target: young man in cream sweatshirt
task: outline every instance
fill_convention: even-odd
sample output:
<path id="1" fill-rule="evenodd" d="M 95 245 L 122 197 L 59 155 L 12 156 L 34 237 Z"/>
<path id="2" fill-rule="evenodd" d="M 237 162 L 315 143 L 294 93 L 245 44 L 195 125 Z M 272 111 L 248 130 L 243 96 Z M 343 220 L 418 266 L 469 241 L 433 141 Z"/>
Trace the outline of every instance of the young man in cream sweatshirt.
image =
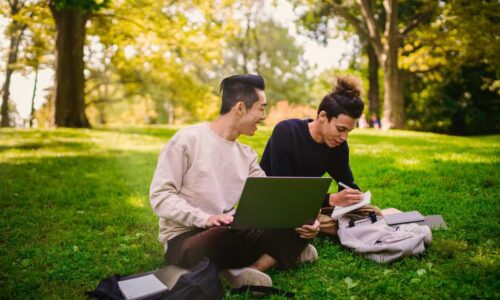
<path id="1" fill-rule="evenodd" d="M 205 256 L 212 260 L 220 269 L 227 269 L 223 273 L 233 287 L 239 287 L 245 285 L 272 285 L 271 279 L 264 271 L 275 265 L 288 269 L 298 262 L 313 261 L 317 259 L 317 252 L 308 242 L 318 234 L 319 222 L 294 229 L 264 230 L 235 230 L 225 226 L 233 221 L 234 207 L 240 196 L 247 177 L 266 176 L 258 163 L 258 156 L 251 148 L 236 141 L 240 134 L 251 136 L 256 132 L 257 126 L 265 117 L 266 98 L 264 93 L 265 85 L 263 78 L 257 75 L 235 75 L 224 79 L 221 83 L 222 103 L 219 117 L 215 121 L 187 127 L 178 131 L 169 141 L 160 153 L 157 166 L 150 188 L 150 202 L 155 213 L 159 218 L 159 240 L 164 245 L 166 262 L 186 268 L 194 266 Z"/>

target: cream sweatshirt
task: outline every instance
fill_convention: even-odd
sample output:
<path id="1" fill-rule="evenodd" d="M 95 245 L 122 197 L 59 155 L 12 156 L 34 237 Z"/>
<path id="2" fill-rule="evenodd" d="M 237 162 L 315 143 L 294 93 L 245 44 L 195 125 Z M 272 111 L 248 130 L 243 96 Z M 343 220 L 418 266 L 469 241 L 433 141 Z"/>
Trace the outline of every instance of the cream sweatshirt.
<path id="1" fill-rule="evenodd" d="M 150 202 L 155 214 L 159 217 L 159 239 L 164 245 L 166 251 L 167 241 L 180 234 L 197 227 L 204 228 L 207 220 L 210 216 L 225 213 L 231 210 L 237 202 L 241 194 L 247 177 L 262 177 L 266 175 L 258 163 L 258 156 L 251 148 L 236 141 L 229 141 L 219 136 L 210 129 L 207 122 L 179 130 L 169 141 L 160 153 L 157 165 L 150 188 Z"/>

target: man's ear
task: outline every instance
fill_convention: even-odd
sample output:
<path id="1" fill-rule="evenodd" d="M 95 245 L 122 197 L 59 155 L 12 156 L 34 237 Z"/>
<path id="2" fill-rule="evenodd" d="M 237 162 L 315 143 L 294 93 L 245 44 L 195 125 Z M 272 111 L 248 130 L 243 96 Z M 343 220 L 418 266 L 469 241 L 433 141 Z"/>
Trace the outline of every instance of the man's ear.
<path id="1" fill-rule="evenodd" d="M 235 109 L 236 109 L 238 113 L 242 115 L 246 113 L 246 107 L 243 101 L 238 101 L 235 105 Z"/>

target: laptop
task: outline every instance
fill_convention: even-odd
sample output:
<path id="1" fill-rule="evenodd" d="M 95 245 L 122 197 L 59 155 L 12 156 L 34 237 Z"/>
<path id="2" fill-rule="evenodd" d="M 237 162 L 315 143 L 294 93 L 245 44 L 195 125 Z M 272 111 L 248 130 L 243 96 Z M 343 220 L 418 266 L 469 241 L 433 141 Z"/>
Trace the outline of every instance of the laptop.
<path id="1" fill-rule="evenodd" d="M 422 215 L 417 211 L 408 211 L 410 212 L 405 212 L 393 214 L 386 215 L 384 216 L 385 220 L 388 225 L 395 225 L 407 223 L 411 223 L 423 221 L 425 220 L 425 217 Z"/>
<path id="2" fill-rule="evenodd" d="M 248 177 L 241 195 L 233 221 L 230 227 L 234 229 L 268 229 L 291 228 L 299 227 L 305 224 L 313 224 L 321 207 L 323 201 L 332 181 L 332 178 L 314 177 Z"/>

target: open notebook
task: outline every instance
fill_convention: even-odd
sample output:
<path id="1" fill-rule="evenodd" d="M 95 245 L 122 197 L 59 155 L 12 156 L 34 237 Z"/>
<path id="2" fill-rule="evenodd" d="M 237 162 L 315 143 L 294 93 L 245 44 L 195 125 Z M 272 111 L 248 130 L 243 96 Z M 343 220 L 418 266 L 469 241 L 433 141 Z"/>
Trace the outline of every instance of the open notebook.
<path id="1" fill-rule="evenodd" d="M 371 200 L 371 193 L 372 192 L 368 191 L 364 193 L 364 196 L 363 200 L 355 204 L 348 206 L 335 206 L 331 216 L 334 220 L 336 220 L 341 216 L 347 213 L 357 209 L 363 206 L 370 204 Z"/>

